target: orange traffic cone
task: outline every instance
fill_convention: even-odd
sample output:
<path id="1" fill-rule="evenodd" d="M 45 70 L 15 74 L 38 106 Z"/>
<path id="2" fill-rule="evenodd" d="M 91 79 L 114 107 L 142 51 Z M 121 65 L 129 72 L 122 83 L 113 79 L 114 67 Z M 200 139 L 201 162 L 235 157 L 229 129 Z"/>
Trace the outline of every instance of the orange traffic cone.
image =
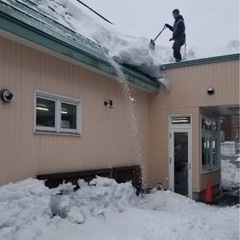
<path id="1" fill-rule="evenodd" d="M 212 181 L 209 177 L 207 180 L 206 186 L 205 201 L 209 203 L 211 203 L 213 201 L 212 188 Z"/>

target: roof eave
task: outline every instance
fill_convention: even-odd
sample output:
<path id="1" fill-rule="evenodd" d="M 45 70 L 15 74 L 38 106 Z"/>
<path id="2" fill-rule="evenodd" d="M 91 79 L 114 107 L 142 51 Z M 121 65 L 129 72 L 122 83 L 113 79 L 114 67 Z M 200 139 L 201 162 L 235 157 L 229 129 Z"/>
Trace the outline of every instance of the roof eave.
<path id="1" fill-rule="evenodd" d="M 173 63 L 165 64 L 161 66 L 161 69 L 165 69 L 163 70 L 169 69 L 180 68 L 192 66 L 209 64 L 218 63 L 222 62 L 229 61 L 239 60 L 240 56 L 240 55 L 238 52 L 237 54 L 233 54 L 218 56 L 206 58 L 192 60 L 180 62 L 178 63 Z"/>

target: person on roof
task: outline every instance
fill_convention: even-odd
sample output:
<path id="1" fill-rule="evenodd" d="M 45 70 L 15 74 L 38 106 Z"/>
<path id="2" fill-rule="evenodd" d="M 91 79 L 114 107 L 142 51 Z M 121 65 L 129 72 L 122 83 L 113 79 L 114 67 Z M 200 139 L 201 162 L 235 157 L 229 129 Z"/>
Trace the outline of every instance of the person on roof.
<path id="1" fill-rule="evenodd" d="M 181 53 L 180 52 L 181 48 L 185 43 L 186 40 L 185 27 L 184 19 L 181 14 L 180 16 L 180 12 L 178 9 L 174 9 L 172 13 L 175 20 L 173 26 L 170 25 L 166 23 L 165 26 L 166 27 L 170 29 L 173 33 L 171 38 L 168 40 L 170 41 L 174 40 L 173 47 L 172 45 L 173 51 L 173 55 L 176 61 L 176 62 L 180 62 L 182 59 Z"/>

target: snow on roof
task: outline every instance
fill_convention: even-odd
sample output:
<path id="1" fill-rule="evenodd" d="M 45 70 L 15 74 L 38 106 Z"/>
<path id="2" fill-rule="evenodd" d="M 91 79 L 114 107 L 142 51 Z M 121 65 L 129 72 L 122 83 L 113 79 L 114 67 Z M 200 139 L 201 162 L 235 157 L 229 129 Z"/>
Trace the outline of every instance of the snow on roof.
<path id="1" fill-rule="evenodd" d="M 162 48 L 162 55 L 159 55 L 157 50 L 153 52 L 149 47 L 149 40 L 144 38 L 137 38 L 119 33 L 113 26 L 99 18 L 75 0 L 40 0 L 36 1 L 28 0 L 2 0 L 1 2 L 3 2 L 15 9 L 15 14 L 9 7 L 3 6 L 5 10 L 11 15 L 23 21 L 31 23 L 33 27 L 41 30 L 49 34 L 57 36 L 61 40 L 66 41 L 75 47 L 80 48 L 97 57 L 106 61 L 108 61 L 106 54 L 107 53 L 121 64 L 137 66 L 140 71 L 152 77 L 157 77 L 161 76 L 159 67 L 163 61 L 163 57 L 158 56 L 170 56 L 169 52 L 166 54 L 163 52 L 167 49 Z"/>
<path id="2" fill-rule="evenodd" d="M 102 53 L 107 50 L 103 48 L 99 45 L 91 41 L 86 37 L 77 32 L 70 24 L 67 24 L 67 21 L 63 21 L 56 11 L 61 6 L 55 8 L 55 6 L 50 4 L 52 1 L 44 1 L 18 0 L 3 0 L 7 5 L 0 6 L 2 11 L 16 18 L 16 19 L 29 24 L 33 27 L 46 33 L 56 37 L 57 39 L 62 40 L 70 44 L 75 47 L 85 51 L 92 55 L 100 58 L 107 61 L 107 57 Z M 48 4 L 44 2 L 49 2 L 49 6 Z M 53 1 L 54 2 L 58 1 Z"/>
<path id="3" fill-rule="evenodd" d="M 71 58 L 112 75 L 116 76 L 117 74 L 111 62 L 112 60 L 109 53 L 110 51 L 105 45 L 100 43 L 94 35 L 94 33 L 99 34 L 103 37 L 105 35 L 108 39 L 110 32 L 105 28 L 100 26 L 96 21 L 77 6 L 72 3 L 75 1 L 51 0 L 40 0 L 36 1 L 26 0 L 0 0 L 0 16 L 2 19 L 0 22 L 0 28 L 33 42 L 39 45 Z M 157 92 L 160 84 L 145 72 L 140 72 L 125 66 L 121 66 L 123 72 L 126 78 L 126 80 L 134 84 L 151 92 Z"/>
<path id="4" fill-rule="evenodd" d="M 17 19 L 29 24 L 35 28 L 70 45 L 79 51 L 80 50 L 92 56 L 97 59 L 105 62 L 111 64 L 109 57 L 114 59 L 117 62 L 125 66 L 129 66 L 138 72 L 145 74 L 156 79 L 162 78 L 163 76 L 160 66 L 164 65 L 172 61 L 172 49 L 157 45 L 153 52 L 149 47 L 149 39 L 125 35 L 117 31 L 114 25 L 109 24 L 91 12 L 76 0 L 0 0 L 0 4 L 2 1 L 8 5 L 2 5 L 1 10 Z M 190 48 L 188 61 L 196 58 Z M 144 78 L 149 83 L 149 79 Z M 157 88 L 156 84 L 151 83 Z M 106 69 L 104 66 L 101 70 Z M 87 64 L 90 61 L 86 60 Z"/>

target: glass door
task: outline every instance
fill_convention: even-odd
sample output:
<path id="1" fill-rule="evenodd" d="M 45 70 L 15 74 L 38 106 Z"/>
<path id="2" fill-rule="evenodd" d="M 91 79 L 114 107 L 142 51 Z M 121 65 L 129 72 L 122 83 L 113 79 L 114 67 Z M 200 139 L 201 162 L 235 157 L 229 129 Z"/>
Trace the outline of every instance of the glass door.
<path id="1" fill-rule="evenodd" d="M 169 134 L 169 189 L 179 194 L 192 198 L 192 139 L 191 116 L 178 116 L 176 117 L 170 117 Z"/>
<path id="2" fill-rule="evenodd" d="M 188 143 L 189 139 L 188 132 L 174 132 L 173 138 L 174 144 L 173 148 L 174 154 L 174 191 L 179 194 L 183 195 L 188 196 L 188 166 L 188 154 L 189 150 L 188 147 Z"/>

